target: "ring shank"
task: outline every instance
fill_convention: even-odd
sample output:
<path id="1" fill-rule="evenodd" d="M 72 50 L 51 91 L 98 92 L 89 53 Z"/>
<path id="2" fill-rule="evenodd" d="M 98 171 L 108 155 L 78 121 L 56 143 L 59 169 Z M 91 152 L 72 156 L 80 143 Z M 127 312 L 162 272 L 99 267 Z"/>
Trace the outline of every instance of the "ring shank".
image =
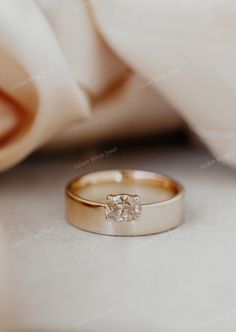
<path id="1" fill-rule="evenodd" d="M 67 219 L 69 223 L 81 229 L 92 232 L 107 235 L 132 236 L 154 234 L 168 230 L 177 226 L 183 221 L 183 201 L 184 191 L 182 186 L 174 180 L 166 176 L 154 172 L 131 170 L 110 170 L 108 171 L 96 172 L 85 175 L 70 182 L 66 189 L 67 199 Z M 103 190 L 106 185 L 109 189 L 106 193 L 110 193 L 111 188 L 118 186 L 121 188 L 130 188 L 128 193 L 140 193 L 142 204 L 142 214 L 138 222 L 137 221 L 122 223 L 107 221 L 104 214 L 105 202 L 105 195 Z M 151 193 L 151 201 L 147 194 L 147 199 L 143 201 L 144 193 L 150 191 Z M 97 199 L 93 193 L 103 192 L 103 195 Z M 160 199 L 160 192 L 165 193 L 164 198 Z"/>

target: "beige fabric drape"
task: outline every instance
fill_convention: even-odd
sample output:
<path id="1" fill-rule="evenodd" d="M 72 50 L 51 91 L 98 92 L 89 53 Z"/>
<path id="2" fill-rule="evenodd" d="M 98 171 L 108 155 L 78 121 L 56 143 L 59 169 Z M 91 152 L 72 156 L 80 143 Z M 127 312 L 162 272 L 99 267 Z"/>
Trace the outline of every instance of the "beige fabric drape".
<path id="1" fill-rule="evenodd" d="M 144 2 L 139 0 L 37 0 L 2 0 L 0 6 L 0 141 L 0 169 L 4 170 L 18 163 L 33 151 L 47 143 L 52 147 L 59 147 L 117 137 L 122 137 L 150 131 L 161 132 L 171 130 L 180 126 L 183 118 L 208 147 L 212 150 L 218 160 L 235 166 L 235 154 L 234 150 L 236 122 L 235 108 L 235 72 L 234 21 L 235 3 L 231 1 L 224 2 L 186 1 L 176 2 L 172 0 L 148 0 Z"/>
<path id="2" fill-rule="evenodd" d="M 37 148 L 47 143 L 54 146 L 69 145 L 113 137 L 126 136 L 150 130 L 168 130 L 180 125 L 179 116 L 172 111 L 165 100 L 152 90 L 151 85 L 140 89 L 140 79 L 110 47 L 97 27 L 91 6 L 95 3 L 88 1 L 40 1 L 24 0 L 20 1 L 2 1 L 0 5 L 1 26 L 0 33 L 0 56 L 1 114 L 0 137 L 1 141 L 0 160 L 0 169 L 4 170 L 16 164 Z"/>

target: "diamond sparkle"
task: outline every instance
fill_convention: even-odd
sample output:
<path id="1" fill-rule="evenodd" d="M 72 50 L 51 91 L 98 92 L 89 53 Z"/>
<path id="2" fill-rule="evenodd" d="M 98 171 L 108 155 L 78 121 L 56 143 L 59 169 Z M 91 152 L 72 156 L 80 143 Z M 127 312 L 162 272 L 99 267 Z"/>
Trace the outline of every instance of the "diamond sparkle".
<path id="1" fill-rule="evenodd" d="M 105 207 L 105 213 L 106 219 L 112 220 L 116 222 L 125 222 L 138 221 L 142 211 L 142 205 L 141 207 L 140 197 L 137 195 L 121 194 L 117 194 L 119 195 L 108 195 L 107 198 L 107 203 Z"/>

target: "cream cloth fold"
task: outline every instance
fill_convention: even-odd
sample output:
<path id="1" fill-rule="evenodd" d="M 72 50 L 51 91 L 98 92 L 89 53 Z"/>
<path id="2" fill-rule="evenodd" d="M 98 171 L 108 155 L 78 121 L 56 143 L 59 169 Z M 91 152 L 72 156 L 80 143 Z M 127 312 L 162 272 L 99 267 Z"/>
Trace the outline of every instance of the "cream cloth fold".
<path id="1" fill-rule="evenodd" d="M 4 170 L 18 163 L 33 151 L 47 144 L 51 147 L 59 147 L 112 138 L 123 137 L 151 131 L 162 132 L 178 128 L 184 119 L 192 129 L 211 150 L 218 160 L 235 166 L 236 162 L 234 148 L 235 144 L 236 114 L 234 110 L 236 98 L 234 30 L 234 13 L 236 9 L 234 1 L 220 2 L 208 2 L 195 0 L 176 2 L 172 0 L 148 0 L 144 2 L 139 0 L 37 0 L 3 0 L 0 6 L 0 170 Z"/>

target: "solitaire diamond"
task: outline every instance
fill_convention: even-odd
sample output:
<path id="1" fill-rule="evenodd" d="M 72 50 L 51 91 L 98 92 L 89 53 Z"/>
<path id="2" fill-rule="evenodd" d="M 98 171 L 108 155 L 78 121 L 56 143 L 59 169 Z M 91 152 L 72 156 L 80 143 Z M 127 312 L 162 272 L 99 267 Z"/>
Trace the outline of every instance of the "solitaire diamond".
<path id="1" fill-rule="evenodd" d="M 105 209 L 105 213 L 106 219 L 108 219 L 112 220 L 116 222 L 130 222 L 135 220 L 137 221 L 138 220 L 140 216 L 142 211 L 142 207 L 140 202 L 140 198 L 138 195 L 120 194 L 118 195 L 108 195 L 107 198 L 107 203 Z"/>

